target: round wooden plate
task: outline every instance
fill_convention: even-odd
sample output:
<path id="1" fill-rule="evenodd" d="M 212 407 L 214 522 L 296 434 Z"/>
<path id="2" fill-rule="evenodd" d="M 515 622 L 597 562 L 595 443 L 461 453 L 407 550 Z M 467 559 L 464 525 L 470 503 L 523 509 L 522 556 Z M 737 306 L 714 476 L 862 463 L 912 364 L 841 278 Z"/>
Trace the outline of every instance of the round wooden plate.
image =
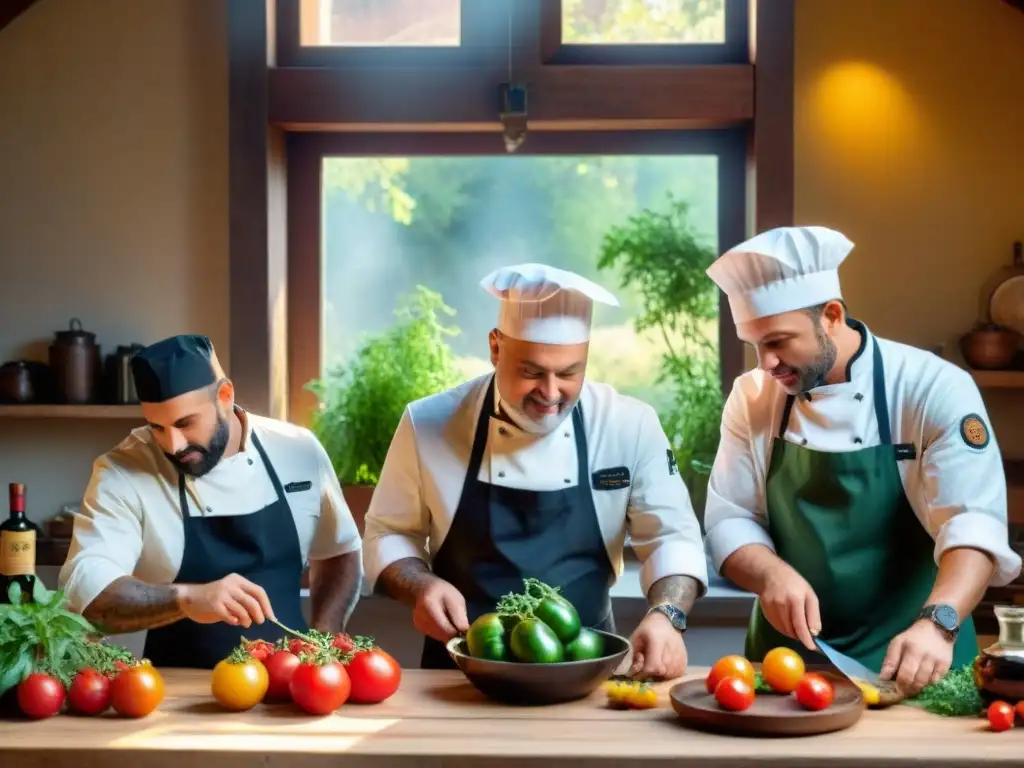
<path id="1" fill-rule="evenodd" d="M 861 717 L 866 707 L 862 693 L 858 687 L 844 677 L 825 669 L 808 669 L 820 674 L 833 684 L 835 691 L 833 703 L 825 710 L 815 712 L 804 709 L 793 696 L 758 692 L 751 707 L 743 712 L 733 712 L 721 708 L 712 695 L 707 693 L 704 678 L 685 681 L 672 687 L 669 694 L 672 707 L 684 723 L 695 728 L 734 735 L 769 736 L 805 736 L 839 731 L 854 725 Z"/>

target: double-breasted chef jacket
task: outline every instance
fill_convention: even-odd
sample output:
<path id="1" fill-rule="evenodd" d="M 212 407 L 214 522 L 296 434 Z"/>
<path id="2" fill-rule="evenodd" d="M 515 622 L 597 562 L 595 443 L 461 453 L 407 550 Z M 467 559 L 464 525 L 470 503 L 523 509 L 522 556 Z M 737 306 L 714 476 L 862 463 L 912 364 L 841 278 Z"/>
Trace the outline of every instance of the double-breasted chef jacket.
<path id="1" fill-rule="evenodd" d="M 150 584 L 171 584 L 181 567 L 185 538 L 179 491 L 179 476 L 153 439 L 149 426 L 137 428 L 117 446 L 97 459 L 75 523 L 71 548 L 58 580 L 74 610 L 83 610 L 118 577 L 130 575 Z M 210 472 L 199 478 L 185 476 L 185 489 L 190 517 L 210 518 L 258 513 L 278 501 L 278 494 L 252 438 L 255 433 L 277 475 L 294 522 L 303 563 L 330 558 L 361 549 L 359 534 L 326 451 L 309 430 L 289 423 L 247 413 L 241 448 L 235 455 L 222 459 Z"/>
<path id="2" fill-rule="evenodd" d="M 971 547 L 987 552 L 997 563 L 991 586 L 1004 586 L 1020 575 L 1022 558 L 1009 546 L 1007 523 L 1007 489 L 1000 449 L 976 383 L 968 372 L 928 351 L 876 337 L 881 354 L 892 442 L 897 448 L 898 468 L 905 495 L 918 519 L 933 540 L 936 564 L 947 549 Z M 729 556 L 744 545 L 758 543 L 775 550 L 766 518 L 766 481 L 773 444 L 782 423 L 787 394 L 764 370 L 756 369 L 737 377 L 723 412 L 720 447 L 709 482 L 705 514 L 706 543 L 717 571 Z M 864 324 L 857 324 L 864 330 L 861 347 L 848 366 L 846 382 L 818 387 L 794 399 L 783 439 L 821 452 L 846 452 L 880 444 L 873 389 L 872 333 Z"/>
<path id="3" fill-rule="evenodd" d="M 491 485 L 538 491 L 554 491 L 589 484 L 603 542 L 616 578 L 622 573 L 625 535 L 642 563 L 640 581 L 645 596 L 653 583 L 669 575 L 693 576 L 707 590 L 707 566 L 700 528 L 666 436 L 652 407 L 605 384 L 586 380 L 580 394 L 590 477 L 579 478 L 573 420 L 568 418 L 553 432 L 539 437 L 522 430 L 499 416 L 500 402 L 497 397 L 488 419 L 486 446 L 477 479 Z M 406 408 L 394 436 L 366 518 L 363 549 L 365 577 L 372 588 L 383 570 L 401 558 L 418 557 L 429 564 L 444 542 L 461 498 L 477 422 L 492 375 L 488 373 L 447 391 L 413 402 Z"/>

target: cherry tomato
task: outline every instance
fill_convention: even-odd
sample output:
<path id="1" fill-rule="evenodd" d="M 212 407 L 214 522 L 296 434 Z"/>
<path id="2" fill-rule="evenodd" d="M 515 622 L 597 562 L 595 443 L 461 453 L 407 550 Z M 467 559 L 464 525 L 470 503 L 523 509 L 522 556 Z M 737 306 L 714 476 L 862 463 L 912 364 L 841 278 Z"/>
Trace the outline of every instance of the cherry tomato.
<path id="1" fill-rule="evenodd" d="M 101 714 L 109 708 L 111 701 L 111 683 L 109 678 L 93 669 L 87 668 L 78 672 L 74 678 L 68 690 L 68 705 L 72 711 L 82 715 L 93 716 Z"/>
<path id="2" fill-rule="evenodd" d="M 1022 700 L 1017 703 L 1015 708 L 1017 716 L 1024 720 L 1024 700 Z"/>
<path id="3" fill-rule="evenodd" d="M 299 657 L 287 650 L 279 650 L 268 657 L 264 663 L 268 674 L 268 687 L 265 700 L 270 701 L 285 701 L 290 698 L 289 685 L 295 671 L 300 664 Z"/>
<path id="4" fill-rule="evenodd" d="M 66 697 L 66 693 L 62 684 L 56 679 L 48 674 L 36 672 L 29 675 L 18 685 L 17 692 L 18 705 L 24 714 L 33 719 L 41 719 L 50 717 L 59 713 Z"/>
<path id="5" fill-rule="evenodd" d="M 111 703 L 116 712 L 123 716 L 134 718 L 145 717 L 156 709 L 164 698 L 165 688 L 163 678 L 155 668 L 147 664 L 126 668 L 120 671 L 111 683 Z"/>
<path id="6" fill-rule="evenodd" d="M 241 711 L 250 709 L 263 700 L 269 685 L 269 674 L 262 662 L 250 657 L 244 660 L 224 659 L 215 666 L 211 680 L 211 692 L 219 704 L 226 709 L 234 711 Z"/>
<path id="7" fill-rule="evenodd" d="M 289 640 L 288 646 L 288 650 L 295 655 L 298 656 L 302 653 L 312 654 L 315 653 L 316 649 L 314 645 L 298 638 L 293 638 Z"/>
<path id="8" fill-rule="evenodd" d="M 351 701 L 361 703 L 378 703 L 392 696 L 398 689 L 401 679 L 401 668 L 394 658 L 378 647 L 357 652 L 345 667 L 351 682 Z"/>
<path id="9" fill-rule="evenodd" d="M 274 646 L 266 640 L 256 640 L 246 642 L 246 650 L 251 658 L 259 661 L 263 661 L 271 655 L 274 651 Z"/>
<path id="10" fill-rule="evenodd" d="M 734 711 L 744 711 L 752 705 L 755 697 L 753 685 L 741 678 L 735 677 L 726 677 L 721 680 L 716 687 L 714 694 L 716 700 L 723 708 Z"/>
<path id="11" fill-rule="evenodd" d="M 353 651 L 355 647 L 355 644 L 351 636 L 346 633 L 337 633 L 334 637 L 332 645 L 343 653 L 347 653 Z"/>
<path id="12" fill-rule="evenodd" d="M 766 684 L 770 686 L 776 693 L 788 694 L 794 691 L 806 671 L 804 662 L 798 653 L 786 647 L 777 647 L 768 652 L 765 656 L 762 663 L 762 675 Z"/>
<path id="13" fill-rule="evenodd" d="M 1007 703 L 1002 701 L 995 701 L 987 708 L 987 717 L 992 730 L 998 732 L 1009 730 L 1015 725 L 1015 711 L 1014 707 Z"/>
<path id="14" fill-rule="evenodd" d="M 795 690 L 796 698 L 799 703 L 808 710 L 816 711 L 825 709 L 831 704 L 834 698 L 834 688 L 830 682 L 817 673 L 807 673 L 800 680 Z"/>
<path id="15" fill-rule="evenodd" d="M 302 709 L 311 714 L 327 714 L 336 710 L 348 699 L 351 689 L 351 683 L 344 666 L 335 660 L 321 664 L 309 662 L 300 664 L 295 670 L 289 685 L 289 691 L 294 702 Z"/>
<path id="16" fill-rule="evenodd" d="M 745 681 L 753 688 L 755 681 L 755 672 L 751 663 L 744 657 L 740 655 L 729 655 L 718 660 L 712 667 L 706 679 L 706 689 L 709 694 L 714 694 L 720 681 L 727 677 L 735 677 Z"/>

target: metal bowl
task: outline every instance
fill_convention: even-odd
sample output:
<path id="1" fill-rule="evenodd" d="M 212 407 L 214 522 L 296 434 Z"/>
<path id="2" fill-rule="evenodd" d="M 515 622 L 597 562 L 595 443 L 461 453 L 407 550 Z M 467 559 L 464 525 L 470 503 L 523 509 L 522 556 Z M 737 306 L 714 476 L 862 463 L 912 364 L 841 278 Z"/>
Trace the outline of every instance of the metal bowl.
<path id="1" fill-rule="evenodd" d="M 546 705 L 586 698 L 612 676 L 630 650 L 628 638 L 599 630 L 593 630 L 603 637 L 605 655 L 597 659 L 548 663 L 527 663 L 511 661 L 494 661 L 470 656 L 464 637 L 452 638 L 446 646 L 451 658 L 473 686 L 488 698 L 513 705 Z"/>

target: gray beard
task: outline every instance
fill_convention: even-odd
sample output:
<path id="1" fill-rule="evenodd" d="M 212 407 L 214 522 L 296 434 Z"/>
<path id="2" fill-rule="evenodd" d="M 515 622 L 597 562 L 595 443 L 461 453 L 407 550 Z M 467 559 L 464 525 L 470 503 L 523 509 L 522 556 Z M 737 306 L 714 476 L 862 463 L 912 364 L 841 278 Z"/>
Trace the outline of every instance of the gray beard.
<path id="1" fill-rule="evenodd" d="M 497 385 L 495 382 L 495 393 L 500 406 L 517 427 L 530 434 L 537 436 L 544 436 L 556 430 L 571 412 L 571 408 L 565 408 L 556 413 L 546 415 L 539 420 L 533 419 L 522 411 L 503 399 L 497 389 Z"/>

